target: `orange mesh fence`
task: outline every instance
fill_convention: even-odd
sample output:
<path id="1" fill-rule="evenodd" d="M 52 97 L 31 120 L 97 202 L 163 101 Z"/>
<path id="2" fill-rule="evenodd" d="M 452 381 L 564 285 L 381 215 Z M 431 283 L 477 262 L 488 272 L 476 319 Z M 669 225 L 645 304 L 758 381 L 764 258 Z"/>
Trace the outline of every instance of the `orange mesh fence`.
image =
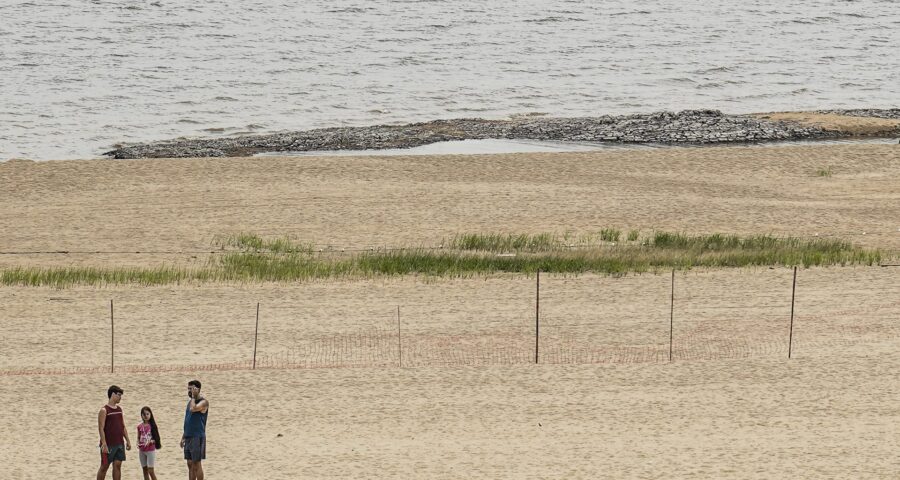
<path id="1" fill-rule="evenodd" d="M 426 304 L 379 305 L 355 311 L 272 301 L 262 307 L 255 366 L 253 348 L 255 302 L 238 312 L 208 300 L 200 308 L 165 304 L 144 305 L 126 301 L 117 302 L 117 336 L 137 348 L 116 347 L 115 373 L 143 373 L 216 370 L 408 367 L 514 365 L 539 364 L 633 364 L 669 362 L 670 348 L 673 362 L 787 356 L 791 305 L 789 272 L 767 270 L 739 276 L 707 271 L 676 275 L 673 308 L 671 279 L 664 275 L 633 276 L 628 278 L 542 277 L 540 309 L 536 309 L 533 279 L 521 282 L 507 297 L 479 298 L 477 289 L 469 292 L 474 301 L 462 296 Z M 900 337 L 900 287 L 882 272 L 835 292 L 834 283 L 841 280 L 838 272 L 826 271 L 799 281 L 792 347 L 795 356 L 831 355 L 839 348 L 873 344 Z M 195 347 L 175 344 L 159 349 L 152 343 L 187 338 L 202 318 L 215 316 L 224 330 L 209 346 L 197 346 L 190 362 L 149 362 L 145 359 L 177 358 Z M 78 357 L 94 364 L 0 367 L 0 375 L 68 375 L 110 373 L 100 354 Z M 138 335 L 149 317 L 160 315 L 164 317 L 152 337 Z M 61 338 L 53 340 L 77 356 L 77 343 L 67 344 Z M 97 324 L 81 319 L 78 328 L 94 331 Z M 86 345 L 95 350 L 101 342 L 93 337 Z"/>

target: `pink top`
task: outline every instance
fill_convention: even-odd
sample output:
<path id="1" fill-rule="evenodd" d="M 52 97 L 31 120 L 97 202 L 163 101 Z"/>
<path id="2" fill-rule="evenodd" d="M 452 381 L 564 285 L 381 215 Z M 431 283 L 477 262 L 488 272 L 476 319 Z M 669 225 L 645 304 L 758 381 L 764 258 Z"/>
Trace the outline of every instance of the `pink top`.
<path id="1" fill-rule="evenodd" d="M 146 424 L 142 422 L 137 426 L 139 451 L 146 452 L 155 451 L 156 447 L 153 441 L 150 424 Z"/>

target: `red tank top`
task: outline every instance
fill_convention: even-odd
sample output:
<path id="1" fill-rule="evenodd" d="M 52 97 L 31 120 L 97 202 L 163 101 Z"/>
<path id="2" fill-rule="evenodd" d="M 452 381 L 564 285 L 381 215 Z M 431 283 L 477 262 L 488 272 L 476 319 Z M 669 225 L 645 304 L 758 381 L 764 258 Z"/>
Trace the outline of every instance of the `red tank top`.
<path id="1" fill-rule="evenodd" d="M 117 406 L 114 408 L 108 405 L 104 405 L 106 416 L 104 431 L 106 442 L 108 446 L 124 445 L 124 422 L 122 409 Z"/>

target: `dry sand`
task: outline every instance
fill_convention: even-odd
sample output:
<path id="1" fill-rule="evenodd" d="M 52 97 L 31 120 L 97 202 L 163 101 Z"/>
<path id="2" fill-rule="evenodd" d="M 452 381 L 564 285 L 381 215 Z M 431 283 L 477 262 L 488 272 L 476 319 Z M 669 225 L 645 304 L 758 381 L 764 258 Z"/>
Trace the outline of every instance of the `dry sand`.
<path id="1" fill-rule="evenodd" d="M 795 122 L 840 132 L 845 135 L 858 136 L 897 136 L 900 132 L 900 120 L 871 117 L 861 117 L 833 114 L 828 114 L 812 112 L 776 112 L 774 113 L 755 114 L 756 117 L 778 121 L 786 121 Z"/>
<path id="2" fill-rule="evenodd" d="M 164 478 L 185 474 L 177 447 L 187 379 L 200 378 L 211 401 L 208 479 L 348 478 L 895 478 L 898 471 L 898 386 L 892 375 L 900 366 L 900 285 L 897 268 L 835 267 L 799 271 L 792 360 L 786 360 L 792 274 L 789 269 L 698 270 L 676 275 L 673 362 L 668 364 L 669 275 L 541 277 L 541 364 L 533 366 L 535 277 L 515 276 L 446 280 L 408 278 L 287 284 L 47 289 L 0 286 L 0 403 L 0 470 L 5 478 L 91 477 L 97 466 L 95 417 L 110 382 L 124 387 L 127 423 L 133 431 L 141 405 L 153 406 L 164 432 L 159 471 Z M 0 164 L 0 250 L 10 252 L 73 250 L 106 254 L 0 254 L 0 266 L 139 265 L 202 262 L 213 235 L 246 231 L 344 247 L 433 244 L 457 232 L 586 232 L 609 226 L 706 232 L 837 235 L 874 248 L 900 249 L 900 148 L 890 145 L 812 147 L 675 149 L 633 152 L 424 157 L 18 162 Z M 100 373 L 109 366 L 109 302 L 115 300 L 117 374 Z M 249 372 L 257 301 L 260 305 L 259 370 Z M 131 452 L 124 478 L 140 478 L 137 455 Z M 402 369 L 396 343 L 397 306 L 401 312 Z M 35 371 L 94 369 L 90 374 L 39 374 Z M 815 173 L 826 166 L 834 171 L 829 178 Z"/>
<path id="3" fill-rule="evenodd" d="M 156 265 L 162 263 L 202 261 L 202 253 L 164 254 L 143 252 L 209 252 L 214 236 L 245 231 L 266 235 L 292 235 L 300 240 L 338 248 L 435 245 L 459 232 L 588 232 L 602 228 L 688 230 L 695 233 L 838 235 L 867 246 L 900 247 L 900 149 L 895 145 L 835 145 L 808 147 L 743 148 L 684 148 L 632 151 L 461 156 L 195 159 L 122 161 L 108 160 L 0 163 L 0 251 L 125 252 L 129 254 L 0 255 L 0 265 L 101 264 Z M 817 176 L 822 169 L 831 169 L 831 176 Z"/>
<path id="4" fill-rule="evenodd" d="M 891 380 L 900 365 L 895 351 L 873 356 L 837 352 L 828 358 L 731 360 L 660 365 L 499 366 L 447 368 L 276 370 L 252 372 L 210 372 L 200 375 L 211 402 L 206 478 L 229 479 L 350 478 L 893 478 L 899 469 L 897 387 Z M 159 418 L 165 447 L 159 454 L 158 471 L 168 479 L 184 475 L 177 447 L 186 381 L 194 375 L 169 373 L 156 375 L 105 375 L 16 377 L 3 380 L 0 398 L 4 403 L 2 457 L 4 478 L 91 478 L 97 462 L 95 420 L 107 384 L 115 382 L 126 389 L 123 401 L 130 429 L 135 427 L 139 406 L 150 404 Z M 126 479 L 141 478 L 134 453 L 125 464 Z M 36 462 L 34 452 L 44 452 L 46 459 Z"/>

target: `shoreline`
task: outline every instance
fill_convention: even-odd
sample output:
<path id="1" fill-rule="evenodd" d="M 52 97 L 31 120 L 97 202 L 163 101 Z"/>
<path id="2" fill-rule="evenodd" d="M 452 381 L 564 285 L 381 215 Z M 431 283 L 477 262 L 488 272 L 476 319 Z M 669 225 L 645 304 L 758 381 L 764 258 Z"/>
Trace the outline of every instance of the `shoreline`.
<path id="1" fill-rule="evenodd" d="M 900 135 L 900 109 L 826 110 L 810 112 L 779 112 L 729 116 L 717 110 L 690 110 L 649 114 L 570 118 L 516 116 L 509 120 L 451 119 L 401 125 L 323 128 L 303 131 L 206 139 L 184 139 L 124 145 L 103 154 L 115 159 L 164 158 L 239 157 L 282 152 L 375 151 L 389 149 L 410 149 L 440 142 L 470 140 L 525 140 L 598 143 L 608 145 L 638 145 L 647 144 L 693 146 L 833 139 L 892 137 Z"/>

